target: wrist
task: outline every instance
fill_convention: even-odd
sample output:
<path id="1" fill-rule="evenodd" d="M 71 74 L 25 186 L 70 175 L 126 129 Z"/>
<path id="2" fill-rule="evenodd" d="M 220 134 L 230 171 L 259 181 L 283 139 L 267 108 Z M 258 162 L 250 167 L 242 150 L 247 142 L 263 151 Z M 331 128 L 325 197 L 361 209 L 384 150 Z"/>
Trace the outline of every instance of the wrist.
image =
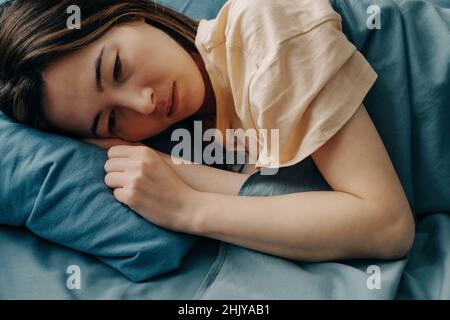
<path id="1" fill-rule="evenodd" d="M 186 206 L 184 216 L 187 217 L 184 224 L 184 229 L 189 233 L 199 235 L 201 236 L 205 234 L 205 227 L 207 223 L 207 219 L 211 217 L 211 210 L 209 209 L 209 205 L 211 201 L 210 197 L 210 193 L 193 190 L 193 192 L 190 196 L 188 200 L 188 205 Z"/>

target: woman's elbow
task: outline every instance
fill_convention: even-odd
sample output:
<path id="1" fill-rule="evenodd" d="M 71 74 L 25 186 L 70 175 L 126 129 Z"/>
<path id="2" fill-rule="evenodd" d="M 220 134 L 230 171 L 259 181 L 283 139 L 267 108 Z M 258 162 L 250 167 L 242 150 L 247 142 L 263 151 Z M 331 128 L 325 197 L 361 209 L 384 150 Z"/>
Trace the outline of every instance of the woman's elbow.
<path id="1" fill-rule="evenodd" d="M 398 205 L 395 209 L 386 209 L 378 213 L 384 218 L 378 219 L 381 221 L 381 226 L 376 230 L 383 230 L 375 235 L 376 238 L 377 248 L 375 248 L 377 258 L 391 260 L 399 259 L 405 257 L 411 249 L 413 245 L 415 234 L 415 226 L 413 214 L 409 206 L 410 205 L 404 205 L 400 208 Z M 385 214 L 390 211 L 393 214 Z"/>

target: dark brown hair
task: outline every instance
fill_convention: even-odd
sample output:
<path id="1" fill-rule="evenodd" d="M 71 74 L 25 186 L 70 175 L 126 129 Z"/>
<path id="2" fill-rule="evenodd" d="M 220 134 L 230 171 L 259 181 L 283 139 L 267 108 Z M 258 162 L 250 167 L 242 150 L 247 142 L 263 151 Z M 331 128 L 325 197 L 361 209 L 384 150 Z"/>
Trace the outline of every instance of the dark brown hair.
<path id="1" fill-rule="evenodd" d="M 188 52 L 198 52 L 195 46 L 195 38 L 198 26 L 198 21 L 194 20 L 171 9 L 150 0 L 122 0 L 118 1 L 106 0 L 13 0 L 0 5 L 0 110 L 15 120 L 40 130 L 58 133 L 63 133 L 59 129 L 52 127 L 46 120 L 42 112 L 43 90 L 43 84 L 42 73 L 48 64 L 65 54 L 83 48 L 101 37 L 114 26 L 123 23 L 132 21 L 138 18 L 144 18 L 147 23 L 162 30 L 183 46 Z M 81 29 L 68 29 L 66 20 L 71 16 L 67 12 L 68 6 L 77 5 L 81 10 Z"/>

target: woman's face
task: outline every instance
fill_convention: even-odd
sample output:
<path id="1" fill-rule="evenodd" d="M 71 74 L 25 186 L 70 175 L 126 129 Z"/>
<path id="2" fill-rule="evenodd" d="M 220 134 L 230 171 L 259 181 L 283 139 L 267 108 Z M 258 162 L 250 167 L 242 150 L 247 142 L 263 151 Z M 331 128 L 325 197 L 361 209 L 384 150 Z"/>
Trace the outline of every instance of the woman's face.
<path id="1" fill-rule="evenodd" d="M 197 113 L 204 105 L 206 93 L 202 61 L 196 56 L 197 63 L 184 48 L 164 32 L 140 20 L 141 21 L 120 25 L 112 29 L 100 39 L 86 47 L 63 57 L 48 66 L 43 74 L 45 86 L 44 93 L 44 114 L 50 124 L 65 131 L 85 137 L 96 136 L 102 138 L 116 137 L 130 141 L 139 141 L 150 137 L 163 131 L 175 123 Z M 171 105 L 172 90 L 175 83 L 178 100 L 178 107 L 168 117 L 166 107 Z"/>

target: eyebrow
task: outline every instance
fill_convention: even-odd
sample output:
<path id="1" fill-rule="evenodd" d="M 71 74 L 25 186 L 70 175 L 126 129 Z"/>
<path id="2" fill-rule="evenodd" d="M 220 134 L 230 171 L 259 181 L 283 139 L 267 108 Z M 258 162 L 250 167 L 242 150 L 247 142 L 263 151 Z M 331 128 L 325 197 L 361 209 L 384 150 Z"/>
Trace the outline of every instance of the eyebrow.
<path id="1" fill-rule="evenodd" d="M 98 92 L 103 92 L 104 90 L 102 83 L 102 59 L 105 48 L 105 46 L 103 46 L 95 62 L 96 83 L 96 87 Z"/>
<path id="2" fill-rule="evenodd" d="M 96 89 L 98 93 L 103 92 L 104 90 L 102 83 L 102 59 L 105 48 L 105 46 L 104 45 L 95 61 L 95 67 Z M 93 121 L 93 123 L 91 129 L 91 134 L 96 137 L 99 137 L 97 133 L 98 125 L 101 113 L 101 110 L 96 116 Z"/>

